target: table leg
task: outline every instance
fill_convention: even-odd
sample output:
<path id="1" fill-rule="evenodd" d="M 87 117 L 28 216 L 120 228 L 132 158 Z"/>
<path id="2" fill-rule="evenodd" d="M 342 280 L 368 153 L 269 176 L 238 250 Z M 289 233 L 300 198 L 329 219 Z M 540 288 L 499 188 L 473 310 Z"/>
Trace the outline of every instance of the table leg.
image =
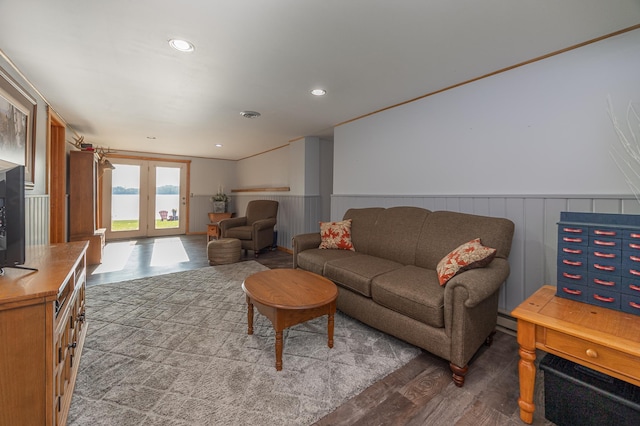
<path id="1" fill-rule="evenodd" d="M 334 344 L 334 312 L 330 312 L 328 315 L 328 346 L 329 348 L 333 348 Z"/>
<path id="2" fill-rule="evenodd" d="M 253 313 L 254 315 L 253 305 L 251 300 L 249 296 L 246 296 L 247 306 L 248 329 L 248 335 L 252 335 L 253 333 Z"/>
<path id="3" fill-rule="evenodd" d="M 276 330 L 275 340 L 276 362 L 275 366 L 277 371 L 281 371 L 282 369 L 282 364 L 283 342 L 283 331 L 281 330 Z"/>
<path id="4" fill-rule="evenodd" d="M 519 345 L 519 350 L 520 360 L 518 365 L 519 369 L 520 395 L 518 402 L 520 409 L 520 417 L 523 422 L 530 424 L 533 422 L 533 415 L 535 408 L 533 401 L 536 375 L 536 368 L 534 362 L 536 357 L 535 346 L 535 325 L 518 319 L 518 327 L 517 338 Z"/>

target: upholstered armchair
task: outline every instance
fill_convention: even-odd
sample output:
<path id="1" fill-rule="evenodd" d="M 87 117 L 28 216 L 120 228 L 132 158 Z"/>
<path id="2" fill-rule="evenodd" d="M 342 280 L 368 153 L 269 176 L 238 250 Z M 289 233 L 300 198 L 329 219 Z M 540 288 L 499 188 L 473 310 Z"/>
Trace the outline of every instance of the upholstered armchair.
<path id="1" fill-rule="evenodd" d="M 273 244 L 274 231 L 279 202 L 270 200 L 253 200 L 248 203 L 245 216 L 233 218 L 225 219 L 220 222 L 221 234 L 222 238 L 235 238 L 241 240 L 241 248 L 245 250 L 245 255 L 248 249 L 254 251 L 255 257 L 258 257 L 260 250 Z"/>

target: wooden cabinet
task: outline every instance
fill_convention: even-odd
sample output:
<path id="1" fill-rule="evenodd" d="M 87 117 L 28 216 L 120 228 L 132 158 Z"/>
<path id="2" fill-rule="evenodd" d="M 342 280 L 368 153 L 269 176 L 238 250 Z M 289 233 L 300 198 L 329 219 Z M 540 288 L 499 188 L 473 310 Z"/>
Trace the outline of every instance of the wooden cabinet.
<path id="1" fill-rule="evenodd" d="M 518 319 L 517 338 L 520 356 L 519 367 L 520 393 L 519 403 L 521 420 L 532 424 L 534 407 L 533 401 L 536 373 L 536 348 L 640 387 L 640 316 L 587 304 L 561 297 L 555 297 L 556 288 L 551 286 L 543 286 L 514 310 L 511 315 Z"/>
<path id="2" fill-rule="evenodd" d="M 85 314 L 86 254 L 88 242 L 74 242 L 45 246 L 36 246 L 27 248 L 25 265 L 39 269 L 35 271 L 6 268 L 4 276 L 0 276 L 0 425 L 64 425 L 67 418 L 87 328 Z"/>
<path id="3" fill-rule="evenodd" d="M 208 213 L 209 218 L 210 222 L 207 226 L 207 239 L 209 242 L 211 238 L 218 239 L 220 238 L 220 231 L 219 222 L 224 219 L 231 218 L 234 214 L 230 212 L 225 212 L 223 213 Z"/>
<path id="4" fill-rule="evenodd" d="M 69 241 L 90 241 L 87 257 L 88 264 L 92 265 L 101 263 L 103 250 L 105 242 L 105 229 L 97 227 L 98 208 L 97 197 L 97 164 L 94 152 L 90 151 L 71 151 L 69 162 Z"/>

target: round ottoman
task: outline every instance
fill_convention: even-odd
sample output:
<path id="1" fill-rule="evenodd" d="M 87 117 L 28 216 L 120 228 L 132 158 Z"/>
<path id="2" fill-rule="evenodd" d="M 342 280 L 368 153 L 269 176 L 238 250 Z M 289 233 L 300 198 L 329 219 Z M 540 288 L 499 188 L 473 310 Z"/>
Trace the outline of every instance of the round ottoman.
<path id="1" fill-rule="evenodd" d="M 239 239 L 231 238 L 221 238 L 223 239 L 212 240 L 208 242 L 207 247 L 208 259 L 210 265 L 217 265 L 234 263 L 239 261 L 241 256 L 241 242 Z"/>

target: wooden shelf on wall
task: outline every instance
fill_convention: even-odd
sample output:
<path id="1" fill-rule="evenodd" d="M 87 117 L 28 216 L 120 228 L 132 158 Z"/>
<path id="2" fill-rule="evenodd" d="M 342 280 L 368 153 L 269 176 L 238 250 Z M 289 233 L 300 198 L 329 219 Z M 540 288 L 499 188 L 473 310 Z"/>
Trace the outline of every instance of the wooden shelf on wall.
<path id="1" fill-rule="evenodd" d="M 245 192 L 288 192 L 290 191 L 290 187 L 266 187 L 262 188 L 256 188 L 236 189 L 232 189 L 231 191 L 232 193 Z"/>

